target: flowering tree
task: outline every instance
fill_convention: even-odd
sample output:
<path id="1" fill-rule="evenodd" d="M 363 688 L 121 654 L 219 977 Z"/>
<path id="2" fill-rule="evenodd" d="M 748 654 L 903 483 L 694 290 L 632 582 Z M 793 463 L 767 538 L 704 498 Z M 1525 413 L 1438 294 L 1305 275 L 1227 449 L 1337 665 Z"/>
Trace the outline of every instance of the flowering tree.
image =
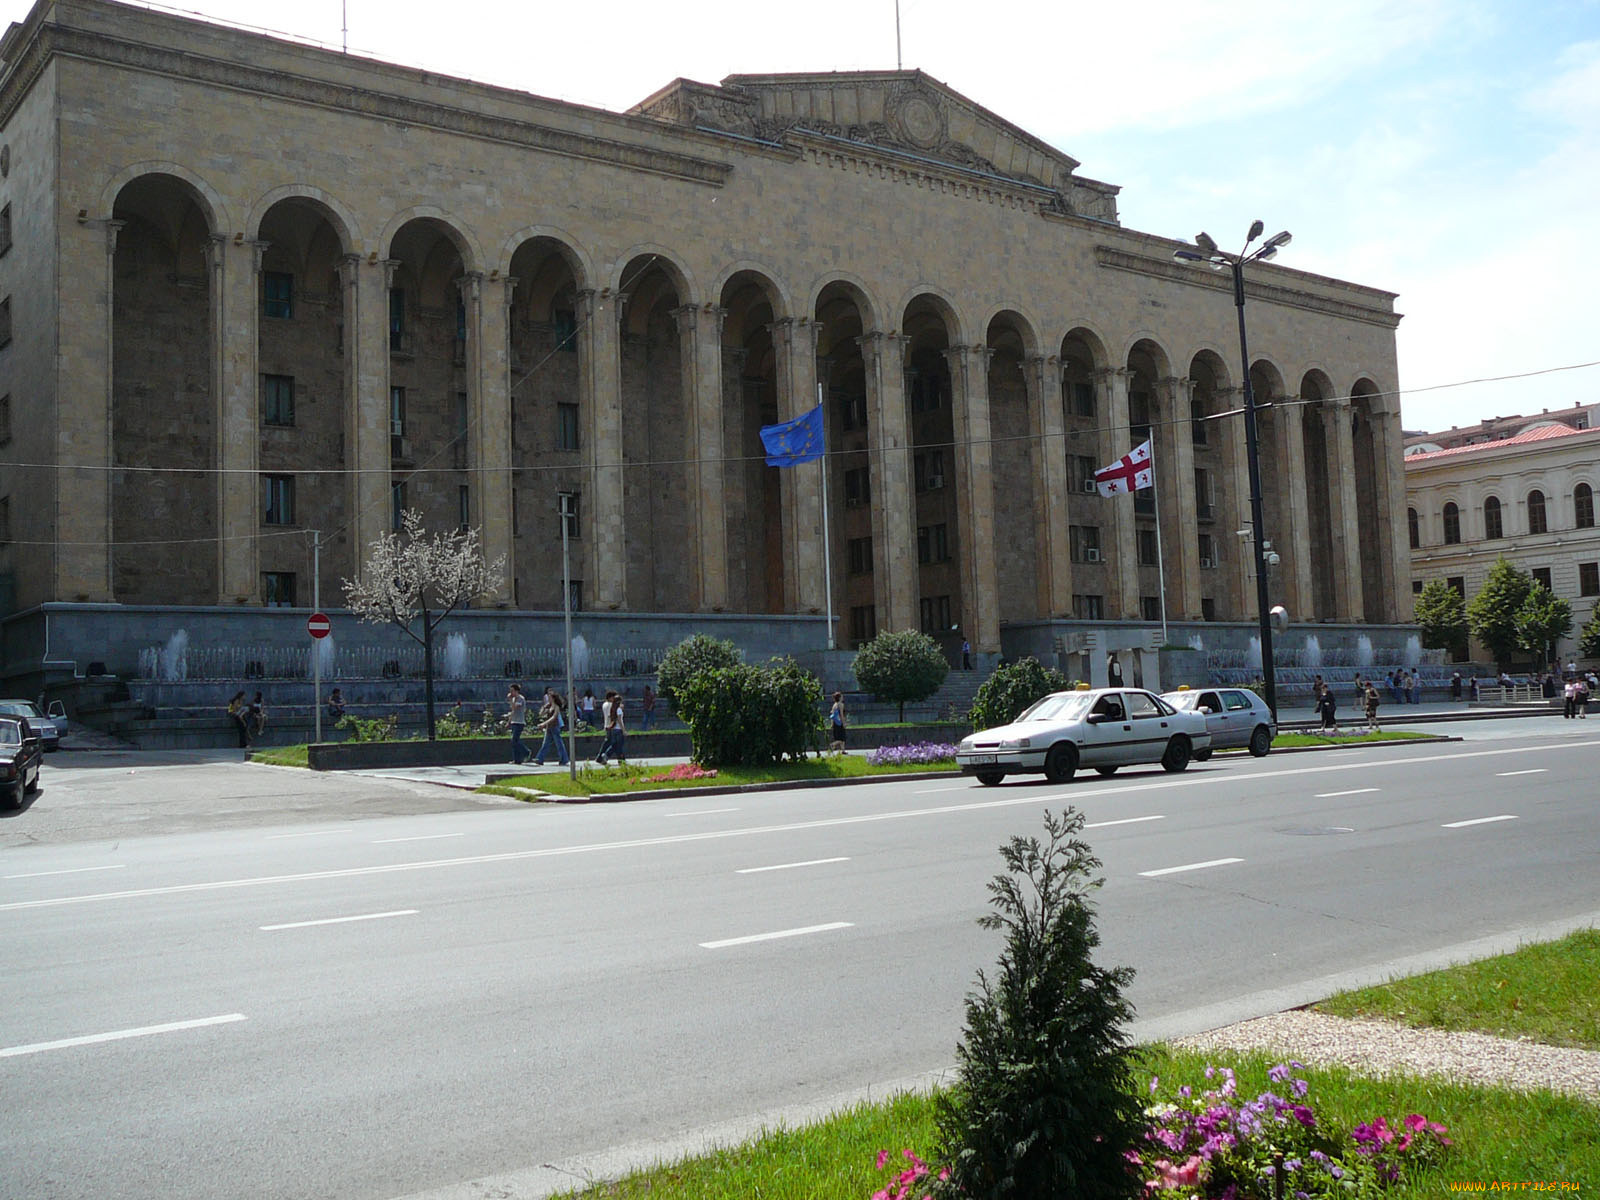
<path id="1" fill-rule="evenodd" d="M 433 632 L 441 621 L 462 605 L 494 589 L 502 579 L 506 564 L 505 555 L 491 563 L 485 561 L 476 528 L 427 536 L 419 511 L 407 510 L 402 517 L 402 531 L 376 538 L 356 578 L 343 581 L 347 606 L 360 620 L 380 624 L 394 624 L 423 646 L 428 740 L 435 739 Z"/>

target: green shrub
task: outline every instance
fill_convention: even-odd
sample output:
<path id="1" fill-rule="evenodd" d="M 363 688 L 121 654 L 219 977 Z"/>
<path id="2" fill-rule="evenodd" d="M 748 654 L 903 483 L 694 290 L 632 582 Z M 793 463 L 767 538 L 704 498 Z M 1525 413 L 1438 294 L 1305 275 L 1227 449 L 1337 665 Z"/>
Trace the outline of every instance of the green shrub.
<path id="1" fill-rule="evenodd" d="M 917 630 L 879 634 L 858 651 L 853 661 L 853 671 L 860 686 L 879 699 L 899 703 L 899 721 L 904 721 L 904 703 L 920 701 L 934 694 L 943 683 L 948 673 L 948 663 L 933 639 Z"/>
<path id="2" fill-rule="evenodd" d="M 398 716 L 393 714 L 380 718 L 364 719 L 348 713 L 337 722 L 336 728 L 349 730 L 349 742 L 377 742 L 394 740 L 398 725 Z"/>
<path id="3" fill-rule="evenodd" d="M 681 695 L 690 681 L 703 671 L 739 665 L 743 658 L 734 643 L 728 640 L 719 640 L 703 634 L 695 634 L 673 647 L 663 657 L 657 669 L 657 692 L 675 709 L 681 708 Z"/>
<path id="4" fill-rule="evenodd" d="M 1040 698 L 1053 692 L 1066 690 L 1070 684 L 1058 670 L 1045 667 L 1031 656 L 998 668 L 980 687 L 975 695 L 970 715 L 973 729 L 979 730 L 1007 724 Z"/>
<path id="5" fill-rule="evenodd" d="M 1059 818 L 1044 814 L 1048 841 L 1016 837 L 1000 848 L 1007 870 L 989 884 L 994 911 L 979 920 L 985 928 L 1005 930 L 1006 940 L 993 981 L 980 972 L 977 991 L 966 1000 L 966 1030 L 957 1050 L 959 1083 L 936 1101 L 940 1160 L 950 1165 L 950 1191 L 968 1200 L 1027 1200 L 1038 1197 L 1071 1197 L 1075 1200 L 1132 1200 L 1143 1188 L 1123 1154 L 1143 1132 L 1142 1100 L 1133 1074 L 1138 1060 L 1123 1028 L 1134 1012 L 1122 994 L 1134 975 L 1130 968 L 1103 969 L 1092 963 L 1091 952 L 1100 944 L 1087 894 L 1102 881 L 1090 877 L 1101 865 L 1084 842 L 1075 839 L 1085 823 L 1082 814 L 1069 810 Z"/>
<path id="6" fill-rule="evenodd" d="M 463 716 L 461 705 L 458 703 L 436 720 L 436 737 L 443 739 L 465 738 L 477 735 L 477 728 L 469 718 Z"/>
<path id="7" fill-rule="evenodd" d="M 693 760 L 702 766 L 755 766 L 803 758 L 808 751 L 821 748 L 823 722 L 821 710 L 822 690 L 816 678 L 788 659 L 777 659 L 765 668 L 742 663 L 700 671 L 685 684 L 675 708 L 689 728 Z"/>

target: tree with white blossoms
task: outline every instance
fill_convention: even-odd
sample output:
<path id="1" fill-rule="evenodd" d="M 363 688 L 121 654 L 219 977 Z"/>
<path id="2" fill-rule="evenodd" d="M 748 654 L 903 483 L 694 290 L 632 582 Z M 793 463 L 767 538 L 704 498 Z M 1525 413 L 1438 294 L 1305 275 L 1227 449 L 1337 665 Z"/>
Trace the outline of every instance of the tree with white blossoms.
<path id="1" fill-rule="evenodd" d="M 428 740 L 435 739 L 433 633 L 437 626 L 457 608 L 499 587 L 508 561 L 504 555 L 491 563 L 485 561 L 476 528 L 427 536 L 420 513 L 409 509 L 402 514 L 402 529 L 374 540 L 356 578 L 343 580 L 347 606 L 361 621 L 395 625 L 423 646 Z"/>

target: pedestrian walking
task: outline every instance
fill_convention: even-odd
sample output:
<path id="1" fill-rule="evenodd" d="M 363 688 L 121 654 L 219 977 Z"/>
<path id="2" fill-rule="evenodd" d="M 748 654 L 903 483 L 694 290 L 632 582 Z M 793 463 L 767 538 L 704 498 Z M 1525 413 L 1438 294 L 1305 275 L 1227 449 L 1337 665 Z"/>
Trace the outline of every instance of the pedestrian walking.
<path id="1" fill-rule="evenodd" d="M 647 684 L 644 687 L 641 702 L 641 731 L 646 733 L 650 730 L 657 701 L 657 697 L 651 686 Z"/>
<path id="2" fill-rule="evenodd" d="M 508 708 L 508 726 L 510 731 L 512 762 L 516 765 L 522 765 L 529 755 L 522 739 L 526 723 L 526 700 L 519 683 L 512 682 L 509 686 L 506 699 Z"/>
<path id="3" fill-rule="evenodd" d="M 1312 687 L 1312 709 L 1314 713 L 1320 711 L 1323 693 L 1326 686 L 1321 675 L 1317 674 L 1314 679 Z"/>
<path id="4" fill-rule="evenodd" d="M 538 765 L 544 765 L 546 757 L 553 754 L 561 765 L 568 765 L 569 759 L 563 735 L 565 727 L 565 699 L 552 688 L 547 687 L 541 707 L 537 716 L 537 728 L 543 733 L 543 739 L 533 761 Z"/>
<path id="5" fill-rule="evenodd" d="M 1123 671 L 1116 652 L 1111 650 L 1107 657 L 1107 678 L 1109 687 L 1122 687 L 1124 682 Z"/>
<path id="6" fill-rule="evenodd" d="M 1463 680 L 1461 672 L 1457 671 L 1452 674 L 1450 689 L 1450 693 L 1452 701 L 1460 701 L 1462 697 L 1463 687 Z"/>
<path id="7" fill-rule="evenodd" d="M 970 651 L 971 649 L 969 641 L 964 639 L 961 646 L 962 670 L 972 670 L 972 665 Z"/>
<path id="8" fill-rule="evenodd" d="M 1324 688 L 1320 700 L 1320 708 L 1322 719 L 1322 730 L 1330 732 L 1336 732 L 1337 728 L 1335 723 L 1336 699 L 1331 689 Z"/>
<path id="9" fill-rule="evenodd" d="M 845 749 L 846 730 L 845 721 L 845 707 L 842 691 L 836 691 L 833 695 L 829 714 L 831 729 L 831 738 L 830 751 L 843 753 Z"/>
<path id="10" fill-rule="evenodd" d="M 1379 732 L 1380 728 L 1377 715 L 1380 702 L 1380 695 L 1376 687 L 1369 681 L 1365 689 L 1364 702 L 1364 708 L 1368 730 L 1372 732 Z"/>
<path id="11" fill-rule="evenodd" d="M 231 698 L 227 707 L 228 716 L 235 722 L 238 739 L 238 746 L 246 749 L 249 745 L 249 733 L 247 721 L 245 692 L 241 689 Z"/>
<path id="12" fill-rule="evenodd" d="M 593 761 L 600 765 L 607 765 L 614 754 L 620 764 L 626 765 L 622 707 L 622 699 L 616 691 L 607 689 L 601 707 L 604 735 L 601 747 Z"/>

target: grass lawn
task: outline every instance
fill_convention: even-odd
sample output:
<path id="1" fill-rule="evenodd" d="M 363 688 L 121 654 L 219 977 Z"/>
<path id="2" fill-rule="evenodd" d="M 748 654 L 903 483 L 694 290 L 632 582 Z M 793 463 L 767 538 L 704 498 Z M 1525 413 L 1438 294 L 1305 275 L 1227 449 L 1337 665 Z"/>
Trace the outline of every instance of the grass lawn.
<path id="1" fill-rule="evenodd" d="M 852 778 L 931 771 L 956 771 L 954 759 L 916 766 L 873 766 L 863 756 L 833 755 L 767 767 L 718 767 L 715 777 L 651 782 L 651 777 L 666 773 L 668 767 L 613 766 L 595 767 L 580 764 L 576 780 L 563 773 L 532 775 L 487 786 L 480 790 L 509 794 L 510 787 L 525 787 L 565 796 L 581 796 L 667 789 Z"/>
<path id="2" fill-rule="evenodd" d="M 1397 1200 L 1429 1200 L 1449 1193 L 1449 1183 L 1524 1180 L 1591 1182 L 1600 1177 L 1600 1109 L 1579 1099 L 1405 1077 L 1373 1080 L 1339 1068 L 1303 1070 L 1310 1087 L 1305 1100 L 1320 1119 L 1347 1129 L 1381 1115 L 1393 1122 L 1413 1112 L 1447 1125 L 1454 1149 L 1442 1164 L 1384 1194 Z M 927 1159 L 935 1145 L 932 1097 L 905 1094 L 882 1103 L 863 1104 L 817 1124 L 769 1132 L 749 1142 L 559 1195 L 574 1200 L 865 1200 L 889 1181 L 889 1173 L 875 1170 L 876 1152 L 887 1148 L 898 1170 L 906 1165 L 899 1152 L 907 1147 Z M 1252 1097 L 1270 1088 L 1266 1072 L 1278 1059 L 1260 1055 L 1223 1056 L 1177 1051 L 1158 1045 L 1145 1047 L 1141 1081 L 1157 1075 L 1166 1087 L 1186 1082 L 1203 1091 L 1205 1065 L 1228 1065 L 1237 1071 L 1240 1095 Z"/>
<path id="3" fill-rule="evenodd" d="M 1410 1025 L 1474 1031 L 1510 1038 L 1523 1038 L 1554 1045 L 1600 1051 L 1600 930 L 1590 928 L 1554 942 L 1526 946 L 1508 954 L 1352 992 L 1340 993 L 1315 1007 L 1336 1016 L 1382 1018 Z"/>
<path id="4" fill-rule="evenodd" d="M 275 765 L 308 768 L 308 746 L 304 744 L 293 745 L 254 750 L 250 753 L 250 761 Z"/>
<path id="5" fill-rule="evenodd" d="M 1332 736 L 1313 733 L 1290 732 L 1278 734 L 1273 742 L 1274 749 L 1281 749 L 1313 746 L 1363 744 L 1390 741 L 1427 741 L 1436 739 L 1437 735 L 1407 730 L 1388 730 L 1375 733 L 1362 731 Z"/>

